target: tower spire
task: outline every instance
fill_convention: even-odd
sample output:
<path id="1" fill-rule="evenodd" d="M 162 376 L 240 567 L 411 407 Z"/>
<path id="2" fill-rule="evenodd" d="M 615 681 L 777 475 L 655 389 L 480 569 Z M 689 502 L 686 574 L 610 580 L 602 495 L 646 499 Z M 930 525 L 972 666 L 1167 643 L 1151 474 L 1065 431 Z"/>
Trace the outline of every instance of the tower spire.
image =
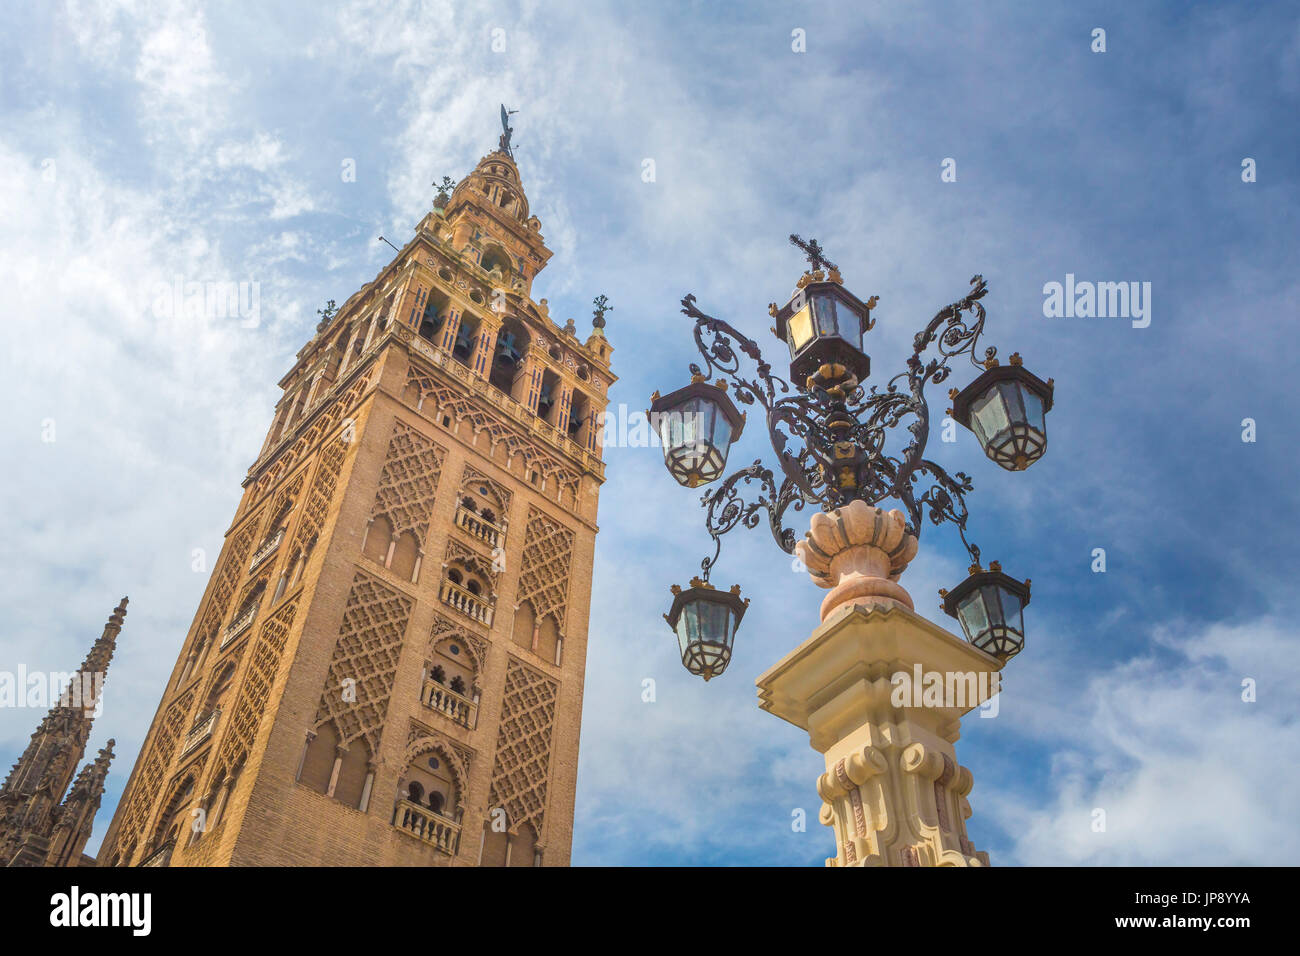
<path id="1" fill-rule="evenodd" d="M 128 597 L 124 596 L 107 620 L 102 634 L 94 643 L 79 669 L 78 674 L 69 688 L 71 691 L 81 677 L 84 688 L 87 678 L 98 677 L 97 681 L 90 681 L 102 688 L 103 680 L 115 649 L 116 640 L 121 631 L 127 611 Z M 93 710 L 95 705 L 93 701 L 88 706 Z"/>
<path id="2" fill-rule="evenodd" d="M 82 820 L 76 825 L 78 834 L 85 823 L 85 837 L 78 843 L 62 830 L 68 818 L 69 804 L 78 799 L 77 810 L 84 816 L 85 807 L 98 801 L 111 757 L 113 742 L 79 773 L 68 804 L 60 805 L 85 751 L 102 691 L 104 678 L 124 621 L 128 599 L 123 596 L 72 679 L 33 734 L 26 749 L 0 788 L 0 865 L 45 865 L 48 854 L 56 853 L 65 863 L 75 843 L 77 855 L 89 834 L 89 822 Z M 59 828 L 61 841 L 52 839 Z"/>

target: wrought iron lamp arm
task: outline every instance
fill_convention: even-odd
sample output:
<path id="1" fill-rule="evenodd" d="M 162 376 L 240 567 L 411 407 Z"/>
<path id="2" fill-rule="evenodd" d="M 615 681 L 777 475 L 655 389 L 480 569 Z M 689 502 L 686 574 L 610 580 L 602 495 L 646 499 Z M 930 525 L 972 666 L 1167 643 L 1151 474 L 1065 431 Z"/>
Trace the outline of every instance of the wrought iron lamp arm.
<path id="1" fill-rule="evenodd" d="M 886 499 L 900 500 L 909 516 L 908 531 L 919 537 L 927 510 L 931 523 L 953 522 L 972 559 L 978 562 L 979 548 L 965 538 L 969 514 L 963 496 L 974 488 L 968 475 L 959 472 L 954 476 L 924 457 L 930 430 L 930 411 L 924 387 L 944 381 L 950 375 L 949 359 L 967 353 L 976 367 L 975 350 L 987 316 L 980 300 L 988 293 L 984 278 L 976 274 L 967 295 L 940 310 L 913 339 L 913 352 L 906 362 L 906 368 L 888 381 L 884 391 L 855 389 L 846 397 L 835 398 L 817 387 L 791 394 L 790 384 L 772 373 L 757 344 L 730 324 L 698 309 L 693 293 L 682 297 L 682 312 L 695 320 L 693 335 L 708 372 L 725 376 L 733 385 L 737 401 L 764 407 L 770 441 L 785 477 L 778 489 L 772 470 L 758 461 L 731 474 L 701 499 L 706 511 L 706 529 L 715 542 L 714 554 L 701 562 L 705 580 L 720 556 L 721 536 L 741 524 L 756 528 L 765 510 L 774 539 L 785 552 L 793 552 L 796 533 L 782 524 L 785 511 L 814 503 L 829 507 L 857 497 L 874 504 Z M 832 463 L 831 438 L 823 424 L 827 415 L 837 408 L 856 418 L 850 439 L 863 453 L 859 487 L 846 496 L 830 488 L 825 475 Z M 887 432 L 909 418 L 910 441 L 897 457 L 884 453 Z M 742 377 L 740 353 L 756 362 L 756 379 Z M 761 491 L 755 499 L 746 502 L 740 487 L 758 481 Z M 984 366 L 996 362 L 996 347 L 984 349 Z M 919 495 L 915 486 L 922 475 L 933 482 Z M 792 437 L 802 443 L 797 452 L 788 450 Z M 708 377 L 699 365 L 691 364 L 692 374 Z M 921 360 L 932 344 L 938 356 Z"/>

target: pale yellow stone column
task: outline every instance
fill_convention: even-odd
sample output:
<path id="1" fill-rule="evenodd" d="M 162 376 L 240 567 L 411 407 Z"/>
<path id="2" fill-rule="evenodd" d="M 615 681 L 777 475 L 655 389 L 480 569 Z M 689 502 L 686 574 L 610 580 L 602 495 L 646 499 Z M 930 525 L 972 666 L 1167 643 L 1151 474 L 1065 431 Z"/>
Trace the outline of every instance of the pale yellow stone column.
<path id="1" fill-rule="evenodd" d="M 836 851 L 827 866 L 988 866 L 988 854 L 976 851 L 966 833 L 972 776 L 958 764 L 954 749 L 963 716 L 997 693 L 1001 662 L 913 612 L 911 598 L 896 580 L 916 552 L 916 539 L 905 532 L 902 512 L 885 512 L 859 501 L 833 512 L 813 515 L 809 535 L 795 548 L 817 585 L 831 590 L 822 606 L 822 624 L 801 644 L 757 680 L 761 708 L 808 731 L 812 747 L 824 755 L 826 771 L 816 782 L 822 802 L 819 819 L 834 830 Z"/>

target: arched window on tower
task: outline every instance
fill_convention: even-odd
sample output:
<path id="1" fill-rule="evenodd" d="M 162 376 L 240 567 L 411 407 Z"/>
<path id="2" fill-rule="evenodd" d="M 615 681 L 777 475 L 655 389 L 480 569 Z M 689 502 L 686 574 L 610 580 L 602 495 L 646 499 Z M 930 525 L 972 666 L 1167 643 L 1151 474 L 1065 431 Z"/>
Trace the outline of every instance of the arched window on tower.
<path id="1" fill-rule="evenodd" d="M 540 397 L 538 402 L 537 415 L 544 420 L 552 423 L 560 388 L 560 381 L 558 375 L 548 368 L 543 374 Z"/>
<path id="2" fill-rule="evenodd" d="M 468 366 L 476 349 L 478 333 L 481 322 L 478 318 L 466 312 L 457 331 L 452 350 L 452 357 L 462 364 Z"/>
<path id="3" fill-rule="evenodd" d="M 421 701 L 424 706 L 455 723 L 473 730 L 477 722 L 477 712 L 480 696 L 477 684 L 477 662 L 467 647 L 464 635 L 454 633 L 437 640 L 431 647 L 431 660 L 426 661 L 426 679 L 422 690 Z"/>
<path id="4" fill-rule="evenodd" d="M 300 783 L 319 793 L 324 794 L 328 792 L 336 757 L 339 738 L 332 722 L 327 721 L 309 735 L 298 778 Z"/>
<path id="5" fill-rule="evenodd" d="M 532 651 L 534 631 L 536 624 L 536 614 L 531 601 L 523 601 L 516 611 L 512 634 L 512 640 L 517 646 Z"/>
<path id="6" fill-rule="evenodd" d="M 549 663 L 558 664 L 560 641 L 559 628 L 554 614 L 546 614 L 538 624 L 538 638 L 536 652 L 538 656 Z"/>
<path id="7" fill-rule="evenodd" d="M 440 598 L 444 604 L 482 624 L 490 627 L 495 599 L 488 581 L 486 562 L 469 558 L 456 560 L 447 564 L 440 590 Z"/>
<path id="8" fill-rule="evenodd" d="M 525 327 L 516 318 L 506 318 L 498 334 L 493 361 L 489 376 L 489 382 L 500 391 L 511 396 L 514 391 L 515 381 L 521 370 L 525 356 L 529 347 L 530 337 Z"/>
<path id="9" fill-rule="evenodd" d="M 576 390 L 572 394 L 570 417 L 567 427 L 568 437 L 585 449 L 587 445 L 588 429 L 591 423 L 592 407 L 590 399 L 583 393 Z"/>
<path id="10" fill-rule="evenodd" d="M 537 835 L 531 824 L 525 822 L 511 838 L 510 855 L 510 867 L 532 867 L 536 865 L 536 851 Z"/>
<path id="11" fill-rule="evenodd" d="M 383 565 L 387 565 L 389 549 L 393 541 L 393 526 L 387 517 L 381 514 L 374 517 L 367 525 L 362 545 L 362 552 L 369 559 Z"/>
<path id="12" fill-rule="evenodd" d="M 431 747 L 411 757 L 400 779 L 394 808 L 393 825 L 403 832 L 452 856 L 458 852 L 462 811 L 458 781 L 449 764 L 447 755 L 439 748 Z"/>
<path id="13" fill-rule="evenodd" d="M 438 334 L 444 325 L 449 307 L 449 298 L 435 288 L 430 292 L 420 319 L 418 334 L 430 342 L 436 342 Z"/>
<path id="14" fill-rule="evenodd" d="M 512 270 L 512 261 L 509 255 L 500 245 L 490 244 L 485 247 L 480 263 L 483 269 L 490 273 L 498 269 L 503 276 L 508 276 Z"/>

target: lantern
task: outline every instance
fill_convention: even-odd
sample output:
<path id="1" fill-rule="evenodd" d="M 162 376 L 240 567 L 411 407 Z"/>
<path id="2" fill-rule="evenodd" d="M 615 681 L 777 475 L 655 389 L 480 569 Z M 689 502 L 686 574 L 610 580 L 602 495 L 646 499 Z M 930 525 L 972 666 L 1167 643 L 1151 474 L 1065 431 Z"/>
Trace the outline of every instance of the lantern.
<path id="1" fill-rule="evenodd" d="M 997 561 L 991 563 L 988 571 L 982 570 L 978 564 L 971 566 L 971 575 L 951 591 L 941 590 L 943 611 L 959 621 L 968 641 L 975 646 L 1004 661 L 1020 652 L 1024 644 L 1023 609 L 1030 601 L 1030 581 L 1019 582 L 1002 572 L 1000 565 Z"/>
<path id="2" fill-rule="evenodd" d="M 822 272 L 818 271 L 804 276 L 797 291 L 785 307 L 778 309 L 774 304 L 768 309 L 777 321 L 773 332 L 788 345 L 791 357 L 790 373 L 793 383 L 803 383 L 824 365 L 841 366 L 857 383 L 866 380 L 870 370 L 870 359 L 863 351 L 863 334 L 873 326 L 869 313 L 875 302 L 864 303 L 840 284 L 838 272 L 832 271 L 827 281 L 821 281 Z"/>
<path id="3" fill-rule="evenodd" d="M 725 468 L 729 447 L 742 434 L 745 418 L 727 394 L 725 381 L 720 380 L 716 385 L 705 382 L 702 376 L 696 375 L 690 385 L 662 397 L 656 391 L 647 415 L 660 437 L 667 469 L 680 484 L 692 488 L 716 480 Z"/>
<path id="4" fill-rule="evenodd" d="M 1017 352 L 1011 356 L 1008 365 L 990 367 L 963 390 L 950 392 L 954 404 L 950 411 L 954 418 L 974 433 L 988 457 L 1007 470 L 1022 471 L 1043 456 L 1046 448 L 1045 415 L 1052 406 L 1053 382 L 1050 378 L 1046 383 L 1022 367 L 1020 357 Z"/>
<path id="5" fill-rule="evenodd" d="M 750 600 L 740 598 L 740 585 L 735 585 L 728 591 L 719 591 L 708 582 L 697 577 L 691 580 L 689 589 L 684 590 L 675 584 L 671 589 L 674 597 L 671 609 L 664 617 L 677 636 L 683 664 L 689 672 L 707 681 L 725 670 L 730 660 L 736 631 Z"/>

